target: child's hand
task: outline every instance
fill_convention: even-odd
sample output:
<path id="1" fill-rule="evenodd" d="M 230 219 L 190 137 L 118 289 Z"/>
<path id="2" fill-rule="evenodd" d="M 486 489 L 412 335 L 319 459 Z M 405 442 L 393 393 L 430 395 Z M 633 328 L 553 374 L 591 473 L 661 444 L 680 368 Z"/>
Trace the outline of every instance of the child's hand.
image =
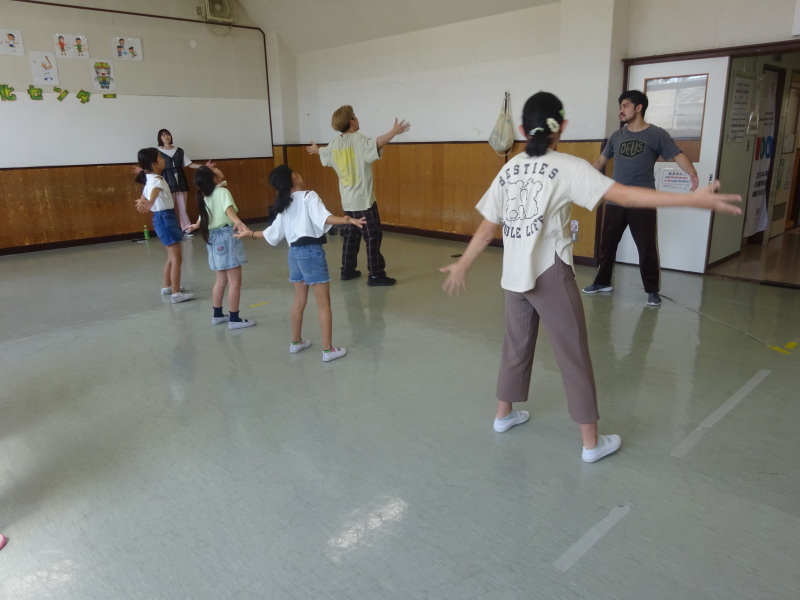
<path id="1" fill-rule="evenodd" d="M 245 229 L 245 230 L 235 233 L 234 233 L 233 237 L 240 239 L 248 237 L 254 237 L 254 232 L 246 228 Z"/>
<path id="2" fill-rule="evenodd" d="M 205 163 L 205 167 L 206 166 L 213 170 L 215 166 L 216 163 L 215 163 L 210 160 L 209 160 Z"/>
<path id="3" fill-rule="evenodd" d="M 135 175 L 138 175 L 142 170 L 140 166 L 138 165 L 133 165 L 131 168 L 131 173 Z"/>
<path id="4" fill-rule="evenodd" d="M 235 231 L 240 234 L 245 234 L 249 232 L 250 231 L 246 224 L 244 222 L 240 221 L 240 222 L 234 224 L 233 226 Z"/>
<path id="5" fill-rule="evenodd" d="M 459 296 L 461 292 L 466 292 L 467 288 L 466 283 L 466 279 L 467 271 L 457 262 L 440 268 L 439 271 L 444 273 L 448 273 L 448 276 L 442 286 L 442 288 L 449 296 Z"/>
<path id="6" fill-rule="evenodd" d="M 141 195 L 140 197 L 136 199 L 135 206 L 136 210 L 141 213 L 145 213 L 149 212 L 150 208 L 147 204 L 146 199 Z"/>
<path id="7" fill-rule="evenodd" d="M 366 225 L 366 218 L 364 217 L 357 219 L 346 215 L 346 220 L 348 225 L 353 225 L 361 229 Z"/>
<path id="8" fill-rule="evenodd" d="M 192 232 L 197 230 L 198 228 L 199 230 L 199 225 L 196 223 L 194 223 L 190 225 L 183 231 L 188 232 Z"/>
<path id="9" fill-rule="evenodd" d="M 312 155 L 315 154 L 319 154 L 319 146 L 313 142 L 312 142 L 310 146 L 306 147 L 307 152 Z"/>

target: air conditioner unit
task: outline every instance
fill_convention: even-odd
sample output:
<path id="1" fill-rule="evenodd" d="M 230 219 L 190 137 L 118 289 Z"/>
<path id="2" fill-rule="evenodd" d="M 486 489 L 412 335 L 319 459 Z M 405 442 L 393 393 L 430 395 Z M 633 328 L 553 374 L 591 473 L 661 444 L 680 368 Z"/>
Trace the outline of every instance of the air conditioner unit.
<path id="1" fill-rule="evenodd" d="M 206 20 L 209 22 L 230 24 L 234 23 L 232 0 L 206 0 Z"/>

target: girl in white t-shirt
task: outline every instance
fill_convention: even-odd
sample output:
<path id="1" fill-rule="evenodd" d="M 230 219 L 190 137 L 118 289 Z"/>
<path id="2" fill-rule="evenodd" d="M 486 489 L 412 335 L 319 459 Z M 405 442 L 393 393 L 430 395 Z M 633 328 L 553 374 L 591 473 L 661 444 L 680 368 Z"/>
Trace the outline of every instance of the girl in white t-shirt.
<path id="1" fill-rule="evenodd" d="M 582 300 L 574 278 L 569 220 L 572 202 L 592 211 L 604 199 L 628 207 L 690 206 L 734 214 L 742 212 L 730 203 L 742 201 L 739 195 L 717 193 L 719 182 L 691 193 L 669 193 L 619 184 L 599 173 L 587 161 L 556 152 L 558 141 L 567 123 L 561 101 L 550 93 L 540 92 L 528 99 L 523 110 L 521 132 L 528 140 L 526 150 L 509 161 L 500 171 L 476 208 L 484 217 L 460 260 L 439 270 L 448 274 L 442 288 L 451 295 L 465 291 L 468 270 L 481 251 L 494 239 L 497 226 L 502 224 L 504 253 L 501 285 L 505 292 L 505 332 L 496 394 L 497 406 L 494 431 L 503 432 L 528 420 L 529 412 L 513 409 L 513 402 L 527 402 L 534 354 L 540 321 L 546 329 L 564 382 L 570 415 L 579 425 L 583 443 L 582 460 L 594 462 L 616 451 L 622 443 L 618 435 L 597 435 L 598 412 L 594 377 L 588 345 Z"/>
<path id="2" fill-rule="evenodd" d="M 145 186 L 141 197 L 137 200 L 136 207 L 139 212 L 152 212 L 153 227 L 159 239 L 166 248 L 167 256 L 163 271 L 163 285 L 161 295 L 171 295 L 171 303 L 180 303 L 191 299 L 193 295 L 181 289 L 181 274 L 182 258 L 181 243 L 183 235 L 179 227 L 169 186 L 161 176 L 164 165 L 164 159 L 156 148 L 144 148 L 138 152 L 138 161 L 141 172 L 145 174 Z"/>
<path id="3" fill-rule="evenodd" d="M 195 178 L 199 218 L 196 224 L 189 227 L 189 231 L 200 230 L 201 235 L 207 246 L 209 266 L 216 276 L 216 280 L 212 290 L 212 325 L 227 323 L 230 330 L 250 327 L 256 324 L 255 320 L 242 319 L 239 314 L 239 307 L 242 277 L 241 265 L 247 262 L 246 254 L 241 240 L 233 237 L 234 231 L 241 233 L 249 231 L 247 227 L 238 216 L 238 208 L 224 183 L 224 175 L 215 167 L 199 166 Z M 226 287 L 228 288 L 229 315 L 223 314 L 222 303 Z"/>
<path id="4" fill-rule="evenodd" d="M 347 349 L 332 346 L 332 319 L 329 288 L 330 279 L 323 244 L 327 242 L 325 234 L 332 225 L 353 225 L 361 229 L 366 223 L 366 218 L 342 217 L 334 216 L 326 209 L 319 196 L 314 191 L 307 191 L 301 176 L 285 165 L 280 165 L 271 172 L 269 178 L 270 183 L 277 193 L 275 202 L 270 209 L 271 225 L 264 231 L 237 233 L 236 238 L 247 237 L 262 238 L 275 247 L 284 238 L 290 245 L 288 260 L 290 275 L 289 281 L 294 284 L 295 296 L 291 312 L 292 342 L 289 349 L 291 353 L 297 353 L 310 346 L 312 342 L 302 339 L 302 323 L 304 310 L 307 303 L 309 287 L 313 285 L 323 342 L 322 360 L 328 362 L 344 356 Z"/>

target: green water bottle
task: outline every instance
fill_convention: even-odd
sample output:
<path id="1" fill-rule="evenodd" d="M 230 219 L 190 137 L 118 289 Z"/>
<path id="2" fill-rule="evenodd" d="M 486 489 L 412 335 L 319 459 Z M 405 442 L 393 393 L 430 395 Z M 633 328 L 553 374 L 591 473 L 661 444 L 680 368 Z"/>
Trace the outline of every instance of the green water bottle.
<path id="1" fill-rule="evenodd" d="M 144 238 L 145 240 L 149 240 L 150 236 L 148 228 L 147 224 L 146 226 L 145 224 L 143 232 Z"/>

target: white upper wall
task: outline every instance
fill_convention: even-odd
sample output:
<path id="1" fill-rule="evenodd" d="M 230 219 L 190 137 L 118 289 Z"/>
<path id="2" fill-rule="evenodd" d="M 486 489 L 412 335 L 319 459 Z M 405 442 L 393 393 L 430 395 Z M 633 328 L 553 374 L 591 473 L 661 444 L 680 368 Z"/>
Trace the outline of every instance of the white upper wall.
<path id="1" fill-rule="evenodd" d="M 632 0 L 630 10 L 630 26 L 628 48 L 628 57 L 632 58 L 686 51 L 749 45 L 792 39 L 792 26 L 795 15 L 797 0 L 671 0 L 666 4 L 663 0 Z"/>
<path id="2" fill-rule="evenodd" d="M 487 139 L 499 113 L 505 92 L 511 92 L 511 114 L 517 124 L 524 100 L 541 88 L 557 92 L 558 76 L 558 38 L 560 15 L 558 3 L 544 6 L 297 56 L 299 142 L 327 142 L 336 134 L 329 125 L 332 112 L 342 104 L 352 104 L 360 120 L 362 131 L 377 136 L 391 128 L 395 116 L 410 121 L 413 129 L 397 141 L 470 141 Z"/>

